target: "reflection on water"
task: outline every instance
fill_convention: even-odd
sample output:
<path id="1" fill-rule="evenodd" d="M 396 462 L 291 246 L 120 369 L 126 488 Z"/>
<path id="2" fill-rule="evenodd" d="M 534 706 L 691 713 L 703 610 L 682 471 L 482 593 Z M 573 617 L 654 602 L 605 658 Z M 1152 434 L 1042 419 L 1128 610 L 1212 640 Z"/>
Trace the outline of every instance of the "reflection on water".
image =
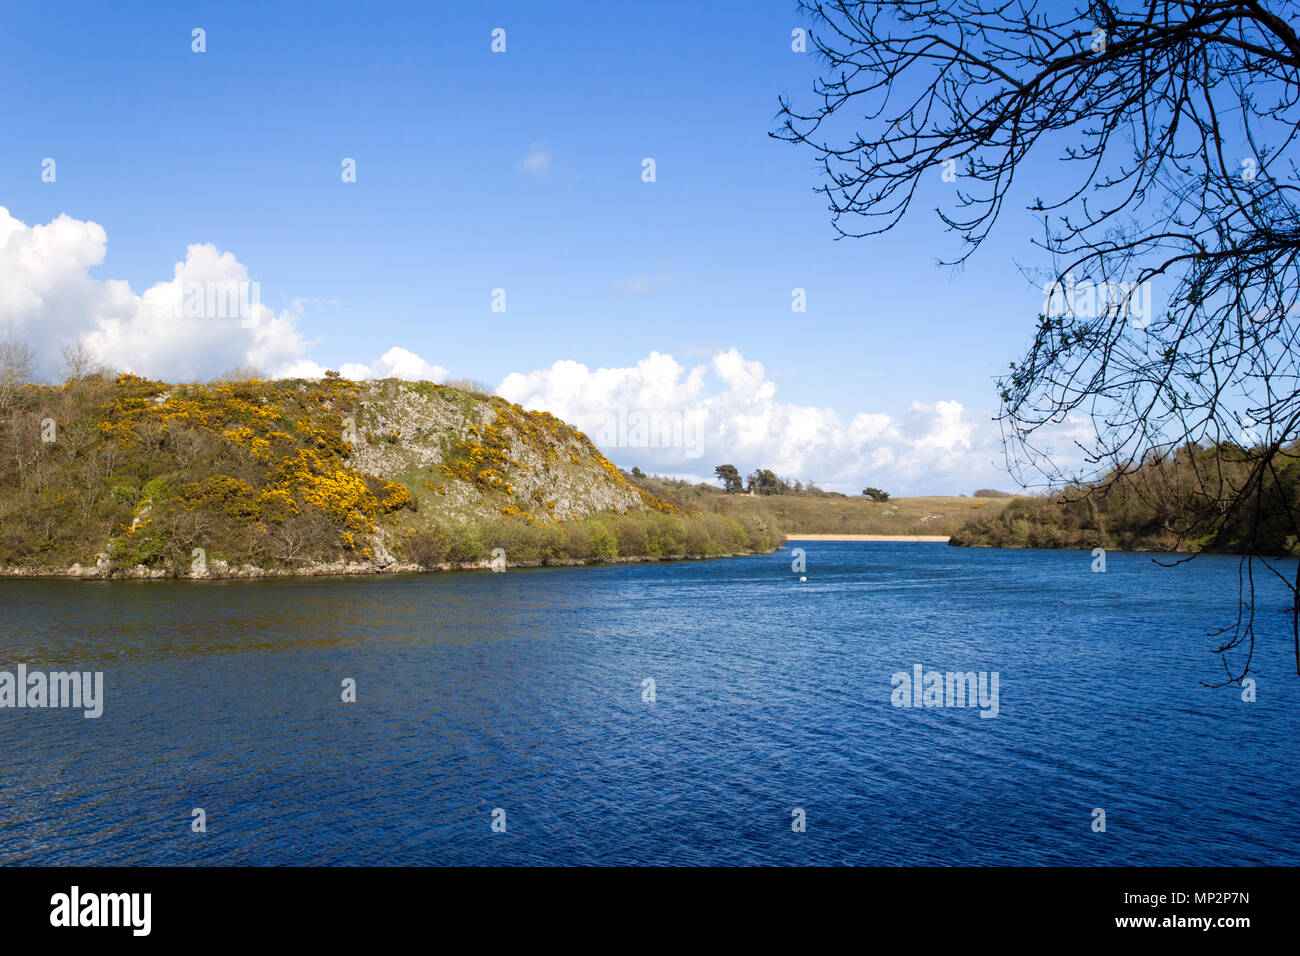
<path id="1" fill-rule="evenodd" d="M 789 553 L 724 561 L 401 577 L 213 582 L 0 581 L 0 668 L 103 670 L 107 703 L 98 721 L 67 710 L 0 710 L 0 862 L 54 864 L 788 863 L 1295 864 L 1300 853 L 1293 767 L 1300 706 L 1280 588 L 1260 601 L 1264 638 L 1256 653 L 1258 702 L 1242 703 L 1239 690 L 1200 687 L 1223 674 L 1205 632 L 1233 617 L 1235 561 L 1217 558 L 1163 570 L 1141 555 L 1108 554 L 1107 574 L 1092 574 L 1086 552 L 971 551 L 928 544 L 808 543 L 807 582 L 790 573 Z M 1000 672 L 999 717 L 981 720 L 976 711 L 892 707 L 890 675 L 919 663 L 930 669 Z M 190 832 L 193 808 L 207 811 L 208 833 Z M 1090 831 L 1094 807 L 1107 809 L 1107 833 Z M 792 809 L 805 809 L 807 833 L 791 832 Z M 343 679 L 356 680 L 357 703 L 340 701 Z M 506 833 L 490 830 L 495 808 L 506 811 Z M 655 679 L 656 702 L 641 699 L 644 678 Z"/>

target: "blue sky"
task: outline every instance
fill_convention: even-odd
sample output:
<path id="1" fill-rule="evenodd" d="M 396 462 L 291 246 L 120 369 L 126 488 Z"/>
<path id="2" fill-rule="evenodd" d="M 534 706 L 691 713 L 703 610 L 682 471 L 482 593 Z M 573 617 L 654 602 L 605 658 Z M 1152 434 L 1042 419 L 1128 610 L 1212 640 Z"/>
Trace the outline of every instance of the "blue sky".
<path id="1" fill-rule="evenodd" d="M 210 244 L 238 259 L 273 310 L 292 309 L 310 361 L 326 367 L 369 362 L 396 345 L 455 375 L 496 383 L 568 360 L 590 368 L 630 368 L 657 351 L 690 368 L 727 349 L 759 364 L 780 402 L 835 412 L 846 426 L 857 415 L 888 416 L 901 427 L 916 403 L 956 402 L 984 429 L 996 402 L 993 380 L 1024 349 L 1042 299 L 1017 272 L 1016 261 L 1035 261 L 1029 215 L 1014 208 L 964 272 L 934 264 L 957 248 L 925 204 L 887 238 L 835 241 L 811 155 L 768 137 L 782 92 L 807 105 L 819 65 L 812 55 L 792 52 L 790 32 L 803 23 L 789 2 L 393 4 L 26 5 L 9 9 L 0 45 L 0 97 L 6 135 L 0 154 L 0 205 L 29 228 L 66 216 L 104 227 L 107 251 L 89 276 L 126 281 L 135 294 L 169 278 L 191 243 Z M 856 470 L 839 459 L 822 463 L 777 443 L 773 459 L 846 491 L 890 470 L 868 454 Z M 917 465 L 896 472 L 899 491 L 968 491 L 990 455 L 973 440 L 957 486 Z M 719 439 L 703 458 L 674 464 L 651 455 L 611 455 L 620 465 L 645 461 L 676 473 L 705 475 L 733 450 Z M 506 289 L 507 312 L 490 311 L 492 289 Z M 506 29 L 506 53 L 491 52 L 491 30 Z M 794 287 L 806 289 L 807 312 L 790 311 Z M 355 158 L 357 182 L 341 182 L 340 163 Z M 41 162 L 57 159 L 57 181 L 41 182 Z M 206 53 L 190 50 L 194 27 L 206 30 Z M 645 156 L 656 160 L 656 182 L 640 178 Z"/>

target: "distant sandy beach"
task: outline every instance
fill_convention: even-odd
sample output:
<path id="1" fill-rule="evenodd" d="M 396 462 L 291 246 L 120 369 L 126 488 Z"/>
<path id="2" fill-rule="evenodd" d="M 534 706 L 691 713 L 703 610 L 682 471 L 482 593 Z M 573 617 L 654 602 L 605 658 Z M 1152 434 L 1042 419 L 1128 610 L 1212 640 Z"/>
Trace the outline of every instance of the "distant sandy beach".
<path id="1" fill-rule="evenodd" d="M 787 534 L 787 540 L 814 541 L 825 541 L 914 542 L 946 543 L 950 540 L 949 536 L 935 535 L 884 535 L 862 534 Z"/>

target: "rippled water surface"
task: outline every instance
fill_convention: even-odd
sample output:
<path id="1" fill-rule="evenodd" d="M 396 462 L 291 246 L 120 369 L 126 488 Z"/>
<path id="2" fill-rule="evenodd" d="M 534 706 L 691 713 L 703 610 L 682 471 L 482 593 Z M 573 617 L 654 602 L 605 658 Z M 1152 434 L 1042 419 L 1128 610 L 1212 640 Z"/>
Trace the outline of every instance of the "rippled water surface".
<path id="1" fill-rule="evenodd" d="M 790 572 L 790 553 L 707 562 L 331 580 L 196 583 L 0 580 L 0 669 L 103 670 L 106 707 L 97 721 L 70 710 L 0 710 L 0 862 L 38 864 L 504 864 L 509 863 L 1232 864 L 1300 862 L 1300 680 L 1294 672 L 1283 588 L 1267 582 L 1259 604 L 1258 701 L 1244 703 L 1239 689 L 1202 687 L 1224 676 L 1207 632 L 1235 614 L 1236 560 L 1217 557 L 1166 570 L 1146 556 L 1111 553 L 1100 575 L 1085 552 L 964 550 L 929 544 L 807 542 L 807 581 Z M 891 675 L 919 663 L 940 670 L 999 672 L 999 717 L 981 720 L 978 709 L 903 709 L 891 705 Z M 192 808 L 207 811 L 208 833 L 190 832 Z M 356 679 L 357 703 L 340 702 L 343 679 Z M 1107 832 L 1091 832 L 1093 808 L 1106 809 Z M 807 832 L 791 832 L 792 808 L 806 811 Z M 506 833 L 490 830 L 494 809 L 505 810 Z M 655 680 L 656 702 L 643 701 L 644 679 Z"/>

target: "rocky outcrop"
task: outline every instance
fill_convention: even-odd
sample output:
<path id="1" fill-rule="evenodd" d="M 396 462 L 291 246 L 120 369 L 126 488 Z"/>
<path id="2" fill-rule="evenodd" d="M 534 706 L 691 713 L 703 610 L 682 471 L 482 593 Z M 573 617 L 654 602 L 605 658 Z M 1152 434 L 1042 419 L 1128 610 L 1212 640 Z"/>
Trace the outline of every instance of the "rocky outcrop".
<path id="1" fill-rule="evenodd" d="M 0 458 L 0 574 L 82 578 L 204 578 L 393 573 L 439 569 L 664 559 L 770 550 L 780 532 L 762 517 L 742 522 L 717 512 L 690 512 L 634 484 L 580 432 L 546 412 L 530 411 L 501 399 L 432 383 L 391 380 L 352 382 L 331 373 L 319 380 L 246 381 L 172 385 L 129 375 L 26 388 L 0 433 L 14 447 Z M 46 420 L 62 423 L 58 440 L 45 442 L 37 425 Z"/>

